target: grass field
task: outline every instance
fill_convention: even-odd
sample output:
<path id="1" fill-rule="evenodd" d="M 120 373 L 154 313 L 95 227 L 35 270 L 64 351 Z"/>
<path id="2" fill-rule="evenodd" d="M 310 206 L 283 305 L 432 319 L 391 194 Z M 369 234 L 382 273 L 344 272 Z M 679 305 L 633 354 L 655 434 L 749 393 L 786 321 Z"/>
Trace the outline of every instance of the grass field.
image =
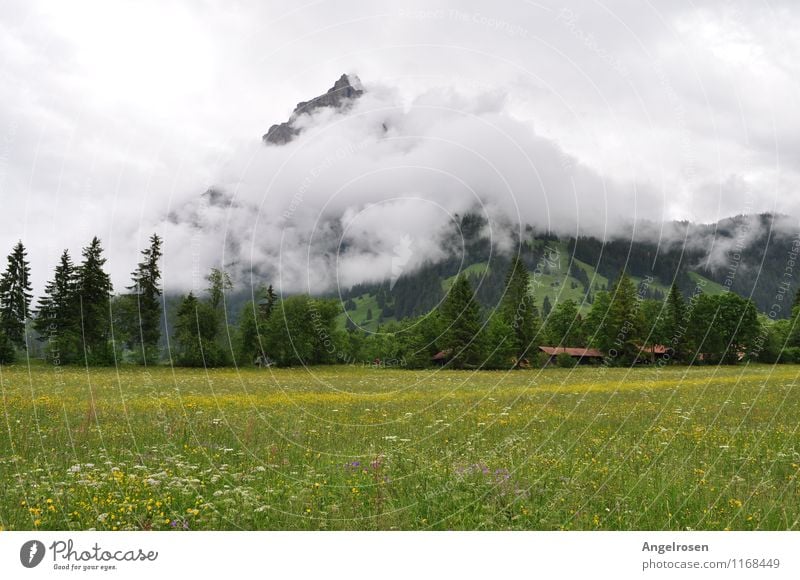
<path id="1" fill-rule="evenodd" d="M 536 530 L 655 529 L 797 529 L 800 525 L 800 393 L 797 366 L 746 366 L 725 368 L 597 369 L 498 372 L 410 371 L 346 367 L 270 370 L 94 369 L 11 366 L 0 369 L 0 526 L 5 529 L 357 529 L 532 529 Z"/>

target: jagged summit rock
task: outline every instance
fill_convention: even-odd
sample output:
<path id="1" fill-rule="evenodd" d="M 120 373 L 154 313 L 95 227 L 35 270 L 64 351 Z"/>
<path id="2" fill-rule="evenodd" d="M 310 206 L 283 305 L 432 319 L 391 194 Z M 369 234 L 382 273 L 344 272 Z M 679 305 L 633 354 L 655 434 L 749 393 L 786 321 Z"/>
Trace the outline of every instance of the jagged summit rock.
<path id="1" fill-rule="evenodd" d="M 309 114 L 315 110 L 324 107 L 332 107 L 344 110 L 351 105 L 353 100 L 361 96 L 364 92 L 359 78 L 354 75 L 343 74 L 326 93 L 308 101 L 298 103 L 288 121 L 280 124 L 273 125 L 262 138 L 265 144 L 281 145 L 290 142 L 301 130 L 295 126 L 295 121 L 301 114 Z"/>

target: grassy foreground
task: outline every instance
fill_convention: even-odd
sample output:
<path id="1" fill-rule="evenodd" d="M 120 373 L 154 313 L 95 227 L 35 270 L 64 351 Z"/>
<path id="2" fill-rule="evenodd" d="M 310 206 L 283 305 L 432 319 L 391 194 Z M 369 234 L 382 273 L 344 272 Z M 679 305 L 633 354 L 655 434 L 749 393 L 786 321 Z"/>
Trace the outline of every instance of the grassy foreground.
<path id="1" fill-rule="evenodd" d="M 597 369 L 496 372 L 410 371 L 345 367 L 279 370 L 197 370 L 158 368 L 83 369 L 15 366 L 0 368 L 0 528 L 5 529 L 249 529 L 538 529 L 698 529 L 800 529 L 800 392 L 797 366 L 721 368 Z"/>

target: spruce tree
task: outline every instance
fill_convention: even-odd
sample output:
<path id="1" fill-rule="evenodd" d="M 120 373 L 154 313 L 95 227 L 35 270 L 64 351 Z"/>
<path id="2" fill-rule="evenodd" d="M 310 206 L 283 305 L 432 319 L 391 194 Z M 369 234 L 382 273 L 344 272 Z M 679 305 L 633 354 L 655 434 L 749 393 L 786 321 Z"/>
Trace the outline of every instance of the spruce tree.
<path id="1" fill-rule="evenodd" d="M 636 287 L 628 275 L 623 270 L 610 293 L 604 296 L 598 295 L 593 308 L 590 324 L 595 334 L 594 342 L 606 355 L 620 363 L 629 363 L 634 361 L 638 355 L 640 347 L 641 335 L 643 326 Z"/>
<path id="2" fill-rule="evenodd" d="M 6 269 L 0 277 L 0 327 L 8 340 L 20 348 L 26 348 L 25 327 L 29 314 L 30 303 L 32 298 L 30 282 L 30 269 L 23 243 L 19 240 L 8 257 Z"/>
<path id="3" fill-rule="evenodd" d="M 274 290 L 271 284 L 263 291 L 263 296 L 262 301 L 259 302 L 259 310 L 264 320 L 268 319 L 274 309 L 278 299 L 277 295 Z M 355 309 L 355 305 L 353 305 L 353 309 Z"/>
<path id="4" fill-rule="evenodd" d="M 442 348 L 449 356 L 449 365 L 454 368 L 477 368 L 481 363 L 483 351 L 479 335 L 481 327 L 480 310 L 469 282 L 464 274 L 460 274 L 454 282 L 440 309 L 443 327 Z"/>
<path id="5" fill-rule="evenodd" d="M 527 269 L 522 261 L 517 256 L 511 263 L 505 281 L 505 291 L 500 306 L 502 317 L 512 330 L 511 344 L 513 348 L 513 354 L 518 362 L 535 353 L 537 345 L 535 344 L 541 325 L 534 299 L 530 291 L 530 278 Z"/>
<path id="6" fill-rule="evenodd" d="M 37 303 L 34 327 L 39 335 L 39 340 L 48 343 L 50 357 L 55 361 L 64 363 L 75 362 L 80 352 L 79 306 L 77 302 L 77 273 L 68 251 L 64 250 L 54 272 L 54 278 L 46 284 L 43 295 Z"/>
<path id="7" fill-rule="evenodd" d="M 109 339 L 110 335 L 110 299 L 113 288 L 109 276 L 103 269 L 106 259 L 102 257 L 103 250 L 99 239 L 95 236 L 87 247 L 82 250 L 83 261 L 77 270 L 77 294 L 81 325 L 81 332 L 87 363 L 107 363 L 112 361 L 113 355 L 110 349 Z"/>
<path id="8" fill-rule="evenodd" d="M 142 360 L 144 364 L 158 362 L 158 347 L 161 331 L 161 304 L 160 299 L 162 292 L 160 285 L 161 274 L 159 262 L 162 256 L 161 246 L 163 241 L 157 234 L 153 234 L 150 239 L 150 246 L 142 251 L 142 260 L 132 274 L 133 285 L 127 288 L 133 292 L 136 301 L 137 324 L 133 325 L 133 342 L 141 351 Z"/>
<path id="9" fill-rule="evenodd" d="M 616 350 L 621 362 L 632 362 L 636 357 L 640 347 L 642 323 L 636 286 L 627 273 L 623 271 L 616 283 L 612 292 L 612 301 L 609 312 L 610 331 L 607 337 L 610 352 Z"/>
<path id="10" fill-rule="evenodd" d="M 685 359 L 686 311 L 686 306 L 682 295 L 676 284 L 673 283 L 667 297 L 665 323 L 665 330 L 666 346 L 672 349 L 672 357 L 677 361 L 681 361 Z"/>

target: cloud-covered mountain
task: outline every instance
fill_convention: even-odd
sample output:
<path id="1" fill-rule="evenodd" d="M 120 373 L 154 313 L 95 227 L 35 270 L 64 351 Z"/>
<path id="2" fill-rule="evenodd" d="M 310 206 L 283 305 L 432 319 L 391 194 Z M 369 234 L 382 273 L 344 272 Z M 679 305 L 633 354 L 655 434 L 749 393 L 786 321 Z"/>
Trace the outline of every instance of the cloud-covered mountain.
<path id="1" fill-rule="evenodd" d="M 772 11 L 744 3 L 672 4 L 658 8 L 618 1 L 596 6 L 574 0 L 556 3 L 494 3 L 489 14 L 485 3 L 469 0 L 431 5 L 422 1 L 295 5 L 270 2 L 198 5 L 184 0 L 165 6 L 150 0 L 129 5 L 74 4 L 34 0 L 5 2 L 0 10 L 0 44 L 3 48 L 0 166 L 2 248 L 24 239 L 33 265 L 32 282 L 39 293 L 64 247 L 75 256 L 94 234 L 102 238 L 115 287 L 124 289 L 140 251 L 155 230 L 165 237 L 165 285 L 175 289 L 203 286 L 202 273 L 222 264 L 280 279 L 287 288 L 326 288 L 392 272 L 393 249 L 402 243 L 411 251 L 405 270 L 438 258 L 436 235 L 468 210 L 488 217 L 498 244 L 510 242 L 500 234 L 530 222 L 538 230 L 626 239 L 626 222 L 648 219 L 657 238 L 673 219 L 716 222 L 727 215 L 770 213 L 800 214 L 798 149 L 796 7 L 784 2 Z M 345 70 L 357 72 L 367 85 L 347 106 L 321 106 L 293 115 L 296 102 L 325 102 L 328 90 Z M 262 136 L 271 125 L 285 126 L 284 144 L 264 144 Z"/>
<path id="2" fill-rule="evenodd" d="M 298 105 L 288 122 L 273 126 L 262 140 L 234 152 L 207 194 L 171 212 L 163 230 L 177 262 L 200 261 L 266 277 L 284 290 L 318 292 L 391 277 L 393 249 L 403 242 L 411 249 L 403 268 L 410 270 L 443 258 L 442 237 L 466 212 L 482 216 L 496 252 L 513 250 L 510 233 L 532 223 L 538 230 L 600 234 L 619 232 L 642 212 L 643 217 L 658 217 L 651 202 L 642 203 L 647 188 L 632 188 L 601 175 L 561 149 L 556 142 L 537 134 L 531 122 L 515 118 L 507 108 L 507 95 L 500 91 L 485 91 L 476 96 L 449 89 L 434 89 L 406 102 L 396 88 L 378 83 L 362 86 L 356 76 L 342 75 L 329 92 Z"/>
<path id="3" fill-rule="evenodd" d="M 189 240 L 183 244 L 171 244 L 173 265 L 176 259 L 224 266 L 245 286 L 268 282 L 285 292 L 347 293 L 353 286 L 397 282 L 421 270 L 440 264 L 442 276 L 454 268 L 490 263 L 493 257 L 527 253 L 536 236 L 557 236 L 575 255 L 607 278 L 613 278 L 626 263 L 638 277 L 656 273 L 662 288 L 675 281 L 688 290 L 691 271 L 746 295 L 754 293 L 762 310 L 778 289 L 778 268 L 798 229 L 786 216 L 745 215 L 708 225 L 660 220 L 657 196 L 646 187 L 612 181 L 564 152 L 556 142 L 538 135 L 531 123 L 514 118 L 506 109 L 507 95 L 493 91 L 472 99 L 451 90 L 434 90 L 406 104 L 394 88 L 380 85 L 362 86 L 355 76 L 342 75 L 332 88 L 319 97 L 298 104 L 289 121 L 272 127 L 262 141 L 235 155 L 221 180 L 191 203 L 171 212 L 165 224 L 168 239 Z M 734 262 L 739 273 L 726 282 L 725 273 Z M 465 226 L 464 216 L 475 217 Z"/>

